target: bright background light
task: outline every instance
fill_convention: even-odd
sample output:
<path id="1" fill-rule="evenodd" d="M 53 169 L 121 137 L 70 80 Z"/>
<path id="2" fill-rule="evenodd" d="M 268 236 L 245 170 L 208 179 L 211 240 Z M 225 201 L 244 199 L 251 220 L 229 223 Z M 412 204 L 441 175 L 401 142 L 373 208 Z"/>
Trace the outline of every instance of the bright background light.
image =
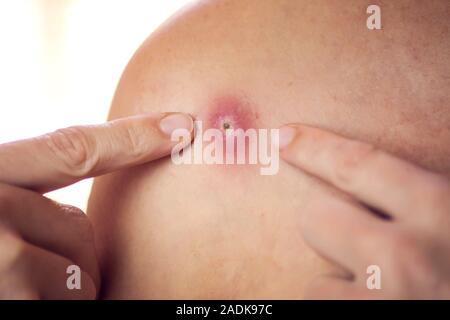
<path id="1" fill-rule="evenodd" d="M 126 64 L 136 49 L 154 29 L 178 9 L 186 4 L 189 0 L 0 0 L 0 143 L 30 137 L 71 125 L 100 123 L 105 120 L 116 85 Z M 88 180 L 48 194 L 52 199 L 86 209 L 86 204 L 92 181 Z"/>

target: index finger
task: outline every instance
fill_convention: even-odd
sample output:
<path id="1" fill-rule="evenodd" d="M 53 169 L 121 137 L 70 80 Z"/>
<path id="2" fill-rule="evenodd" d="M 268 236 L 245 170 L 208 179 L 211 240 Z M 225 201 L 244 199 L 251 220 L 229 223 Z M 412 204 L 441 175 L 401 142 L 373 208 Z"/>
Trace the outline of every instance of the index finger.
<path id="1" fill-rule="evenodd" d="M 134 116 L 108 122 L 101 125 L 72 127 L 63 129 L 38 137 L 0 145 L 0 182 L 34 190 L 41 192 L 47 192 L 76 182 L 82 179 L 99 175 L 127 167 L 144 163 L 168 155 L 175 144 L 180 142 L 171 141 L 171 133 L 177 129 L 185 129 L 189 137 L 187 144 L 192 139 L 193 123 L 192 117 L 186 114 L 178 113 Z"/>
<path id="2" fill-rule="evenodd" d="M 316 128 L 297 124 L 285 126 L 280 129 L 280 155 L 288 162 L 350 194 L 362 202 L 389 215 L 396 216 L 407 215 L 421 209 L 413 199 L 422 199 L 430 203 L 433 199 L 427 199 L 427 192 L 432 195 L 433 186 L 439 184 L 438 176 L 408 162 L 380 150 L 369 144 L 345 138 L 336 134 Z"/>

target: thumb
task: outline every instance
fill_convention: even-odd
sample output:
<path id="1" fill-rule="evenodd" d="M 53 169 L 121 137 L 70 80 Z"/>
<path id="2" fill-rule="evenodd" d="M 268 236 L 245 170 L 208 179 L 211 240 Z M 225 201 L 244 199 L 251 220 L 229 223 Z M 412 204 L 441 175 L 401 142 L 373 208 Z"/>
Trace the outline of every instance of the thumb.
<path id="1" fill-rule="evenodd" d="M 31 189 L 41 192 L 47 192 L 76 182 L 82 179 L 99 175 L 127 167 L 140 164 L 157 159 L 170 154 L 171 150 L 180 141 L 171 141 L 171 133 L 177 129 L 185 129 L 185 139 L 183 143 L 188 144 L 193 138 L 193 120 L 190 115 L 179 113 L 167 113 L 163 114 L 134 116 L 108 122 L 102 125 L 69 127 L 38 137 L 0 145 L 0 182 Z"/>

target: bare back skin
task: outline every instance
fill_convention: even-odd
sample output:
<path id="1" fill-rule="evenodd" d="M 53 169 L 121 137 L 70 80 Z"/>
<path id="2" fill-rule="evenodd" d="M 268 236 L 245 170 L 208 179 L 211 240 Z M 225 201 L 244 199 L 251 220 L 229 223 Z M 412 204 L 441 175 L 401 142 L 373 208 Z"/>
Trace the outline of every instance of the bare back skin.
<path id="1" fill-rule="evenodd" d="M 342 3 L 337 1 L 237 0 L 199 1 L 179 12 L 147 39 L 131 60 L 122 77 L 111 107 L 110 119 L 141 113 L 178 111 L 190 113 L 210 127 L 217 126 L 217 115 L 229 115 L 233 121 L 257 128 L 276 128 L 285 123 L 298 122 L 328 129 L 346 136 L 368 142 L 427 168 L 450 176 L 450 2 L 446 0 L 424 1 L 380 1 L 383 29 L 371 31 L 366 28 L 366 1 L 353 0 Z M 256 166 L 174 165 L 168 157 L 159 161 L 96 179 L 90 200 L 88 214 L 93 221 L 103 277 L 101 298 L 198 298 L 239 299 L 302 298 L 306 284 L 316 275 L 335 269 L 305 245 L 298 229 L 298 219 L 307 207 L 309 197 L 326 190 L 322 183 L 282 162 L 277 175 L 263 177 Z"/>

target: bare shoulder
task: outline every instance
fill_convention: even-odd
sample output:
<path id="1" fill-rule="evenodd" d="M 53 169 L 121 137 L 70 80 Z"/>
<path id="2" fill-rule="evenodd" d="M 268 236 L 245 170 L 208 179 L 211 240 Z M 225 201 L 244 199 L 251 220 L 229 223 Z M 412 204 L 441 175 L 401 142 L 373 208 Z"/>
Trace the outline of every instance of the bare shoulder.
<path id="1" fill-rule="evenodd" d="M 195 2 L 174 15 L 146 40 L 129 63 L 117 90 L 111 112 L 111 118 L 147 111 L 184 111 L 200 115 L 214 96 L 227 95 L 246 95 L 260 113 L 262 125 L 277 126 L 285 122 L 296 121 L 327 128 L 346 135 L 368 141 L 437 170 L 450 171 L 443 159 L 449 157 L 450 128 L 442 124 L 450 123 L 450 62 L 447 55 L 450 50 L 450 2 L 446 0 L 418 1 L 411 0 L 379 1 L 382 20 L 382 30 L 370 30 L 366 27 L 368 1 L 356 0 L 337 2 L 322 0 L 315 1 L 271 0 L 211 0 Z M 430 154 L 429 150 L 440 150 Z"/>
<path id="2" fill-rule="evenodd" d="M 283 11 L 282 3 L 294 3 L 290 1 L 269 1 L 247 0 L 243 1 L 227 0 L 211 0 L 207 1 L 195 1 L 178 12 L 151 34 L 137 51 L 126 68 L 118 88 L 112 108 L 111 117 L 149 110 L 166 111 L 166 107 L 173 99 L 177 109 L 184 111 L 177 98 L 188 96 L 186 103 L 192 102 L 195 96 L 220 87 L 232 90 L 242 84 L 244 74 L 259 76 L 262 64 L 267 68 L 271 62 L 278 60 L 278 64 L 283 60 L 275 57 L 282 48 L 281 43 L 275 43 L 280 37 L 280 28 L 275 25 L 283 23 L 283 14 L 276 18 L 275 9 Z M 287 42 L 284 46 L 290 46 Z"/>

